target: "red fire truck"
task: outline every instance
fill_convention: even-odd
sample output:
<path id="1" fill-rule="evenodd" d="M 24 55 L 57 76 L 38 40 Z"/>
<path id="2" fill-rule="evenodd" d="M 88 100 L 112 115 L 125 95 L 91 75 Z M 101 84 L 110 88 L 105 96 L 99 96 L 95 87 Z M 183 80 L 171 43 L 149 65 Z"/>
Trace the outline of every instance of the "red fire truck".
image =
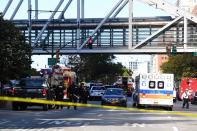
<path id="1" fill-rule="evenodd" d="M 182 78 L 182 79 L 179 86 L 179 91 L 178 96 L 181 101 L 182 99 L 182 95 L 185 91 L 187 88 L 189 90 L 190 94 L 192 94 L 196 92 L 197 92 L 197 78 Z M 191 97 L 193 96 L 188 97 L 190 98 L 191 101 Z"/>

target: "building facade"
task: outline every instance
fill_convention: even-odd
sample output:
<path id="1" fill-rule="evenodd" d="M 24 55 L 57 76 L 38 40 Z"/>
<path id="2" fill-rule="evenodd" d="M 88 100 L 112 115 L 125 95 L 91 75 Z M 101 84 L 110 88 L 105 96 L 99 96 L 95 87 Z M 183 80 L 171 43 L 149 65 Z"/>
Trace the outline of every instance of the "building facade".
<path id="1" fill-rule="evenodd" d="M 191 14 L 197 15 L 197 0 L 177 0 L 177 6 L 187 11 L 193 13 Z"/>

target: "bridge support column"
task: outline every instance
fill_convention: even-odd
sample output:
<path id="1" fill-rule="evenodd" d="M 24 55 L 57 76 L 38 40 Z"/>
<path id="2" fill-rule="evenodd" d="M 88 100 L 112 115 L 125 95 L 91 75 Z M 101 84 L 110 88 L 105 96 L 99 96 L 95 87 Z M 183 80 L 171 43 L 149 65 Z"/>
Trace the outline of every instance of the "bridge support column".
<path id="1" fill-rule="evenodd" d="M 31 19 L 31 14 L 32 10 L 31 12 L 32 9 L 31 0 L 28 0 L 28 19 L 29 23 L 28 34 L 29 41 L 29 45 L 32 46 L 31 43 L 31 23 L 32 25 L 31 21 L 32 17 Z"/>
<path id="2" fill-rule="evenodd" d="M 188 49 L 187 48 L 188 39 L 187 38 L 188 31 L 187 30 L 188 22 L 186 17 L 184 17 L 184 50 Z"/>
<path id="3" fill-rule="evenodd" d="M 35 19 L 38 19 L 38 0 L 35 0 Z"/>
<path id="4" fill-rule="evenodd" d="M 86 17 L 84 15 L 84 0 L 81 0 L 81 18 L 82 18 Z"/>
<path id="5" fill-rule="evenodd" d="M 133 0 L 129 0 L 129 32 L 128 45 L 128 49 L 131 50 L 132 48 L 132 35 L 133 37 L 132 33 L 132 29 L 133 31 L 132 26 L 133 12 Z"/>
<path id="6" fill-rule="evenodd" d="M 77 51 L 79 49 L 80 45 L 80 0 L 77 0 Z"/>

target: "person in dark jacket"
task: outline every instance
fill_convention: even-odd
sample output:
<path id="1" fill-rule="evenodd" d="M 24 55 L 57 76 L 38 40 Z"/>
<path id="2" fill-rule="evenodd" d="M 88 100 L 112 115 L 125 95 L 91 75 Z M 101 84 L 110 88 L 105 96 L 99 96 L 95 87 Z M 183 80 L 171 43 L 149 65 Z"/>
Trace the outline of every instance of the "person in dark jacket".
<path id="1" fill-rule="evenodd" d="M 63 101 L 64 91 L 63 86 L 57 86 L 55 89 L 56 102 L 57 101 Z M 56 105 L 56 109 L 59 109 L 60 106 L 62 110 L 63 108 L 62 104 L 61 106 L 57 105 Z"/>
<path id="2" fill-rule="evenodd" d="M 80 101 L 79 102 L 86 104 L 87 104 L 88 96 L 88 91 L 86 87 L 85 88 L 84 83 L 82 83 L 80 84 L 79 93 Z"/>
<path id="3" fill-rule="evenodd" d="M 78 97 L 78 91 L 77 86 L 73 83 L 68 87 L 67 91 L 68 97 L 69 98 L 69 102 L 77 103 Z M 75 111 L 77 108 L 77 107 L 75 104 L 74 107 Z M 66 107 L 69 109 L 70 109 L 70 106 Z"/>

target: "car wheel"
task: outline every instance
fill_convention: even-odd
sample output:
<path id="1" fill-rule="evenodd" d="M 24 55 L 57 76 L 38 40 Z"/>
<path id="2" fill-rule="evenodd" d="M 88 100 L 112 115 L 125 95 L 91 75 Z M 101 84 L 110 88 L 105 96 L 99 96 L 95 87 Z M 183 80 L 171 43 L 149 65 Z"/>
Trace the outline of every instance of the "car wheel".
<path id="1" fill-rule="evenodd" d="M 92 97 L 90 95 L 88 99 L 91 101 L 92 101 Z"/>
<path id="2" fill-rule="evenodd" d="M 174 110 L 173 109 L 172 105 L 171 107 L 170 105 L 167 109 L 170 111 Z"/>
<path id="3" fill-rule="evenodd" d="M 194 104 L 194 100 L 192 98 L 191 103 L 192 104 Z"/>
<path id="4" fill-rule="evenodd" d="M 43 110 L 46 111 L 48 110 L 48 105 L 46 104 L 43 105 Z"/>
<path id="5" fill-rule="evenodd" d="M 125 103 L 124 102 L 123 107 L 127 107 L 127 104 Z"/>
<path id="6" fill-rule="evenodd" d="M 22 110 L 26 110 L 27 108 L 27 106 L 25 105 L 20 105 L 20 109 Z"/>
<path id="7" fill-rule="evenodd" d="M 12 103 L 12 110 L 18 110 L 19 106 L 17 103 L 13 102 Z"/>

